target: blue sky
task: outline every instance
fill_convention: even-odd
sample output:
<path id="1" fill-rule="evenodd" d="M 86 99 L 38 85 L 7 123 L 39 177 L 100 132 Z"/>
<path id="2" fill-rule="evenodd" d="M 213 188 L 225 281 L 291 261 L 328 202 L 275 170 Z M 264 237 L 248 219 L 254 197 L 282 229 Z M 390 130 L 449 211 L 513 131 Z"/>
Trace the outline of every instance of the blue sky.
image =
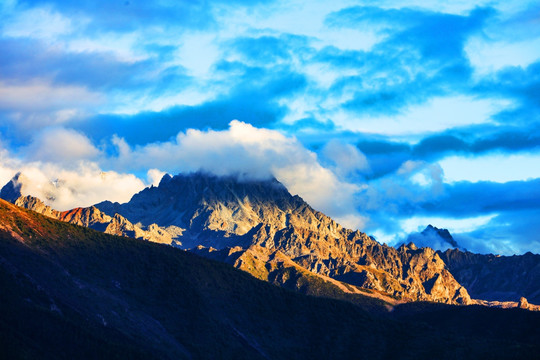
<path id="1" fill-rule="evenodd" d="M 238 173 L 253 177 L 274 176 L 313 205 L 346 225 L 371 233 L 383 242 L 396 243 L 429 224 L 449 229 L 465 249 L 506 254 L 540 251 L 540 24 L 540 5 L 533 1 L 376 1 L 135 1 L 6 1 L 0 4 L 0 179 L 6 183 L 17 170 L 27 174 L 27 189 L 58 208 L 88 205 L 107 199 L 126 202 L 133 193 L 158 180 L 162 174 L 201 170 L 222 174 Z"/>

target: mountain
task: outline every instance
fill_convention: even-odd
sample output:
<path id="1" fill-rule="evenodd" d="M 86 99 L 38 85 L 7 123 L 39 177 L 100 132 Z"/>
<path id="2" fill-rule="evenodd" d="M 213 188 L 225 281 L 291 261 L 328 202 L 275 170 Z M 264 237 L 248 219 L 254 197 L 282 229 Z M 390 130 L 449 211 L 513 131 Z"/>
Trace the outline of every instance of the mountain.
<path id="1" fill-rule="evenodd" d="M 403 246 L 397 249 L 380 244 L 363 233 L 344 228 L 326 215 L 315 210 L 298 196 L 292 196 L 278 180 L 240 180 L 235 177 L 221 177 L 200 173 L 173 176 L 165 175 L 157 187 L 152 186 L 134 195 L 127 204 L 104 202 L 85 209 L 76 209 L 62 213 L 56 218 L 119 235 L 126 235 L 170 244 L 186 249 L 192 249 L 201 255 L 222 260 L 248 272 L 260 279 L 310 293 L 314 286 L 301 286 L 313 283 L 314 277 L 323 282 L 332 279 L 334 285 L 347 294 L 366 293 L 390 303 L 400 299 L 405 301 L 420 300 L 457 304 L 468 304 L 472 302 L 467 290 L 456 281 L 436 252 L 428 248 L 419 249 Z M 24 207 L 55 215 L 27 198 L 18 198 L 17 203 Z M 161 238 L 152 237 L 156 232 Z"/>
<path id="2" fill-rule="evenodd" d="M 429 247 L 435 250 L 439 250 L 443 251 L 449 249 L 461 248 L 460 246 L 447 229 L 438 228 L 433 226 L 430 223 L 422 232 L 410 234 L 407 238 L 402 244 L 414 243 L 417 247 Z"/>
<path id="3" fill-rule="evenodd" d="M 457 281 L 465 287 L 473 299 L 481 299 L 491 302 L 519 302 L 523 300 L 538 304 L 540 303 L 540 255 L 529 253 L 522 255 L 504 256 L 489 254 L 475 254 L 462 249 L 447 229 L 440 229 L 429 224 L 421 233 L 409 237 L 416 245 L 429 246 L 438 250 L 437 252 Z"/>
<path id="4" fill-rule="evenodd" d="M 151 186 L 134 195 L 128 203 L 124 204 L 113 203 L 106 201 L 95 206 L 108 214 L 117 213 L 144 227 L 154 224 L 172 234 L 176 245 L 186 249 L 201 245 L 222 248 L 228 246 L 247 245 L 241 243 L 241 237 L 257 226 L 265 222 L 284 227 L 287 220 L 287 214 L 304 203 L 299 197 L 292 197 L 283 185 L 276 180 L 264 181 L 240 181 L 235 177 L 220 177 L 199 173 L 174 176 L 164 175 L 158 187 Z"/>
<path id="5" fill-rule="evenodd" d="M 30 195 L 22 195 L 24 176 L 18 174 L 0 190 L 0 198 L 9 201 L 18 206 L 35 211 L 52 218 L 98 230 L 113 235 L 126 236 L 161 243 L 171 244 L 172 240 L 171 235 L 153 224 L 143 229 L 139 226 L 133 224 L 119 214 L 114 214 L 110 216 L 100 211 L 97 207 L 93 206 L 85 208 L 77 208 L 66 211 L 58 211 L 45 204 L 42 200 Z"/>
<path id="6" fill-rule="evenodd" d="M 6 184 L 2 188 L 0 191 L 0 198 L 13 203 L 20 197 L 23 195 L 22 189 L 25 183 L 28 179 L 21 173 L 19 172 Z"/>
<path id="7" fill-rule="evenodd" d="M 428 236 L 432 233 L 436 234 L 450 245 L 455 248 L 457 248 L 458 244 L 447 229 L 440 229 L 429 224 L 422 232 L 423 236 Z"/>
<path id="8" fill-rule="evenodd" d="M 264 181 L 252 180 L 239 180 L 235 177 L 220 177 L 199 173 L 186 175 L 164 176 L 158 187 L 150 187 L 137 194 L 126 204 L 101 203 L 95 206 L 107 213 L 118 213 L 135 223 L 147 226 L 153 222 L 163 229 L 173 229 L 182 234 L 175 238 L 175 243 L 183 248 L 206 247 L 209 254 L 214 249 L 230 252 L 229 248 L 239 247 L 232 257 L 225 260 L 247 271 L 264 280 L 283 282 L 288 281 L 267 270 L 267 261 L 261 259 L 285 257 L 288 261 L 282 262 L 296 265 L 313 273 L 340 281 L 355 287 L 381 292 L 403 299 L 439 301 L 449 303 L 470 303 L 471 299 L 465 290 L 445 268 L 444 264 L 431 249 L 414 250 L 404 247 L 399 250 L 380 244 L 363 233 L 346 229 L 327 216 L 313 209 L 298 196 L 292 196 L 283 185 L 274 179 Z M 296 266 L 286 266 L 294 271 Z M 198 254 L 205 253 L 199 249 Z"/>
<path id="9" fill-rule="evenodd" d="M 534 358 L 540 350 L 540 313 L 514 309 L 498 309 L 476 306 L 460 307 L 428 303 L 400 304 L 390 313 L 365 312 L 361 307 L 346 302 L 302 295 L 258 280 L 247 274 L 222 263 L 206 259 L 169 246 L 106 234 L 87 228 L 55 220 L 0 200 L 0 289 L 0 310 L 0 347 L 4 359 L 22 358 L 59 359 L 83 358 L 200 359 L 228 358 L 243 359 L 324 359 L 357 358 L 382 359 L 390 358 L 419 359 Z"/>
<path id="10" fill-rule="evenodd" d="M 51 219 L 16 207 L 0 200 L 0 274 L 1 288 L 10 290 L 0 292 L 2 341 L 3 357 L 8 355 L 43 358 L 78 357 L 193 358 L 282 358 L 290 356 L 302 358 L 336 351 L 344 356 L 373 341 L 373 351 L 384 351 L 385 335 L 369 314 L 349 304 L 302 296 L 272 286 L 228 266 L 176 249 L 133 239 L 117 237 Z M 391 334 L 398 330 L 388 322 Z"/>
<path id="11" fill-rule="evenodd" d="M 456 249 L 438 253 L 457 280 L 467 288 L 473 297 L 490 301 L 518 301 L 523 297 L 534 304 L 540 304 L 540 255 L 529 252 L 523 255 L 503 256 L 490 254 L 484 255 L 461 251 Z"/>
<path id="12" fill-rule="evenodd" d="M 298 196 L 293 196 L 276 180 L 239 180 L 234 177 L 220 177 L 199 173 L 173 176 L 165 175 L 157 187 L 152 186 L 134 195 L 127 204 L 103 202 L 94 206 L 61 212 L 52 209 L 36 198 L 24 194 L 24 175 L 19 174 L 1 189 L 0 195 L 20 206 L 54 218 L 108 233 L 173 245 L 212 259 L 221 261 L 248 272 L 258 278 L 302 293 L 348 300 L 355 303 L 357 293 L 371 296 L 375 305 L 393 306 L 401 301 L 422 300 L 458 304 L 468 304 L 484 300 L 498 306 L 517 306 L 521 296 L 533 303 L 540 303 L 538 272 L 538 261 L 529 261 L 525 256 L 507 257 L 473 254 L 461 251 L 434 251 L 427 247 L 417 247 L 415 243 L 404 244 L 396 249 L 378 243 L 364 233 L 343 228 L 330 218 L 312 208 Z M 429 225 L 418 236 L 420 245 L 426 243 L 432 246 L 437 242 L 453 247 L 459 246 L 448 230 Z M 493 301 L 511 302 L 499 304 Z M 539 259 L 538 254 L 530 259 Z"/>

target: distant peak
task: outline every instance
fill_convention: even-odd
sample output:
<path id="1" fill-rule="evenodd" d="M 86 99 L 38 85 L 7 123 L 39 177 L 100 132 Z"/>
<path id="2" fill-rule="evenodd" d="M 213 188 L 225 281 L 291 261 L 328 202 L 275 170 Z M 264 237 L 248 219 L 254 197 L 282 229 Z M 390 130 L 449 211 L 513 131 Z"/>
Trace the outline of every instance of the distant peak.
<path id="1" fill-rule="evenodd" d="M 173 177 L 173 176 L 169 174 L 165 174 L 160 181 L 158 186 L 160 186 L 164 185 L 170 181 Z"/>
<path id="2" fill-rule="evenodd" d="M 447 229 L 438 228 L 430 224 L 420 232 L 416 232 L 409 234 L 407 238 L 396 244 L 396 247 L 407 244 L 406 246 L 411 249 L 414 246 L 420 248 L 429 248 L 440 251 L 444 251 L 448 249 L 460 249 L 460 246 Z"/>
<path id="3" fill-rule="evenodd" d="M 25 176 L 19 171 L 8 183 L 4 185 L 0 191 L 0 198 L 13 203 L 17 199 L 22 196 L 22 191 L 23 183 Z"/>
<path id="4" fill-rule="evenodd" d="M 436 227 L 430 224 L 420 233 L 423 235 L 429 235 L 434 233 L 447 242 L 455 248 L 459 247 L 456 241 L 447 229 L 439 228 Z"/>

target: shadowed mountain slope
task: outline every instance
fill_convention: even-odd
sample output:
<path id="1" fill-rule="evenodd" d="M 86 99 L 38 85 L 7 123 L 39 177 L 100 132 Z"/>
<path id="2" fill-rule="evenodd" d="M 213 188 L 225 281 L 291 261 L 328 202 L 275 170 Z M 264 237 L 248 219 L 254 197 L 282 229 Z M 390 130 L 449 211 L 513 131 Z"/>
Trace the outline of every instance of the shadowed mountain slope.
<path id="1" fill-rule="evenodd" d="M 383 332 L 387 326 L 381 327 L 365 312 L 349 304 L 302 296 L 260 281 L 227 265 L 205 259 L 181 250 L 137 240 L 112 236 L 81 227 L 53 220 L 0 201 L 0 267 L 2 275 L 2 289 L 11 289 L 1 293 L 3 334 L 20 338 L 12 350 L 16 355 L 27 351 L 40 357 L 49 350 L 64 351 L 53 345 L 67 342 L 66 358 L 80 346 L 105 348 L 105 355 L 123 353 L 126 349 L 143 358 L 152 352 L 156 358 L 283 358 L 289 356 L 307 358 L 318 351 L 328 354 L 333 350 L 350 355 L 357 346 L 365 346 L 372 341 L 374 350 L 383 351 L 389 340 Z M 37 319 L 44 319 L 44 329 L 35 329 L 43 326 L 30 314 L 38 314 Z M 391 334 L 400 327 L 388 323 Z M 48 327 L 55 331 L 42 337 Z M 96 351 L 96 358 L 103 353 Z"/>
<path id="2" fill-rule="evenodd" d="M 522 296 L 534 304 L 540 304 L 540 255 L 529 253 L 522 255 L 506 256 L 475 254 L 454 249 L 438 253 L 455 277 L 465 286 L 475 298 L 488 300 L 509 301 L 519 301 Z"/>
<path id="3" fill-rule="evenodd" d="M 113 236 L 51 219 L 0 200 L 0 287 L 9 290 L 0 292 L 0 344 L 4 358 L 238 358 L 296 359 L 361 358 L 377 359 L 394 358 L 475 358 L 486 356 L 493 358 L 532 357 L 539 352 L 540 314 L 517 309 L 507 310 L 469 307 L 465 317 L 460 307 L 437 308 L 432 304 L 423 304 L 423 308 L 398 306 L 392 315 L 372 315 L 349 303 L 301 295 L 258 280 L 225 264 L 208 260 L 178 249 L 133 239 Z M 501 330 L 488 333 L 466 331 L 463 336 L 463 329 L 476 329 L 482 327 L 489 329 L 496 326 Z M 429 314 L 442 317 L 441 327 Z"/>

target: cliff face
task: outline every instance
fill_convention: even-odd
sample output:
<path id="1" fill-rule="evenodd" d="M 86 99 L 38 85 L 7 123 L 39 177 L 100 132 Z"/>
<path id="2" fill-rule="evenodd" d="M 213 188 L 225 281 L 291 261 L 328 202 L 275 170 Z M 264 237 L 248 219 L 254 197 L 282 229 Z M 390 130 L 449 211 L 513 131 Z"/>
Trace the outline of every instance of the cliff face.
<path id="1" fill-rule="evenodd" d="M 332 279 L 341 283 L 407 300 L 423 300 L 457 304 L 468 304 L 472 302 L 466 290 L 447 269 L 439 254 L 428 248 L 417 249 L 413 246 L 403 246 L 398 249 L 380 244 L 361 232 L 344 228 L 326 215 L 313 209 L 298 196 L 292 196 L 283 185 L 275 180 L 261 181 L 239 180 L 232 177 L 219 177 L 197 173 L 189 175 L 165 176 L 157 187 L 150 187 L 133 196 L 130 202 L 123 204 L 104 202 L 88 208 L 56 212 L 34 198 L 17 198 L 19 205 L 67 222 L 89 227 L 115 235 L 122 235 L 175 245 L 189 250 L 199 246 L 231 252 L 230 248 L 238 249 L 229 255 L 222 256 L 224 260 L 267 281 L 284 284 L 289 280 L 273 270 L 285 268 L 296 271 L 298 267 L 318 276 Z M 268 260 L 252 261 L 252 259 L 281 259 L 278 267 L 269 265 Z M 248 257 L 252 264 L 250 268 L 245 265 Z"/>

